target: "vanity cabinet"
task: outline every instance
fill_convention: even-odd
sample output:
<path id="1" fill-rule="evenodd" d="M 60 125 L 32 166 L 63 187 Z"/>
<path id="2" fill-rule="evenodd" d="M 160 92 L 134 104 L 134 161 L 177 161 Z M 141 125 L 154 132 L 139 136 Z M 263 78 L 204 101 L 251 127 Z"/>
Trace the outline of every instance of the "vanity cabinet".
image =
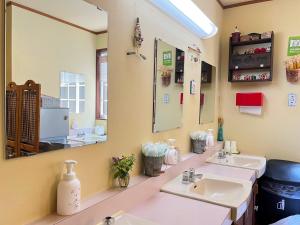
<path id="1" fill-rule="evenodd" d="M 248 208 L 242 217 L 237 221 L 232 224 L 234 225 L 256 225 L 255 216 L 254 208 L 255 208 L 256 197 L 258 193 L 258 186 L 257 182 L 253 185 L 252 192 L 250 202 Z"/>

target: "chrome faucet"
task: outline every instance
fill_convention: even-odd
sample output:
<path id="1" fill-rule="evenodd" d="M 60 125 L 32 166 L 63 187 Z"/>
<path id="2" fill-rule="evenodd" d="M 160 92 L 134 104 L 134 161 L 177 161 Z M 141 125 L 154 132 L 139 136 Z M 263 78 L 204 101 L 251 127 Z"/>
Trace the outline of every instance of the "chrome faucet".
<path id="1" fill-rule="evenodd" d="M 224 150 L 220 150 L 218 153 L 218 159 L 225 159 L 226 157 L 226 152 Z"/>

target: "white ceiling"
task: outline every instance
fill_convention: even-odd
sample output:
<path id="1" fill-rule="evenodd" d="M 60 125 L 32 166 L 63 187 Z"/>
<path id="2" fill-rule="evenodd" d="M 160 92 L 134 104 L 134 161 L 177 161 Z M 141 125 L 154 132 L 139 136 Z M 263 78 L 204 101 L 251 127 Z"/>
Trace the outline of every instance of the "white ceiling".
<path id="1" fill-rule="evenodd" d="M 100 10 L 95 6 L 82 0 L 14 0 L 12 1 L 26 6 L 58 18 L 77 25 L 85 28 L 92 31 L 97 32 L 107 30 L 108 22 L 108 16 L 106 12 Z"/>

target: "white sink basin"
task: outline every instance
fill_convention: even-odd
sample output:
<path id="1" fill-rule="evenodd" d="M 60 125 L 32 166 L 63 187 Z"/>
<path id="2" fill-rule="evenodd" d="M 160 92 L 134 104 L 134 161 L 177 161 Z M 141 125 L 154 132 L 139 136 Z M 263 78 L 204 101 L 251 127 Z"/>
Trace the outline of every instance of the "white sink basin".
<path id="1" fill-rule="evenodd" d="M 228 155 L 223 159 L 219 159 L 218 157 L 218 153 L 217 153 L 212 156 L 206 160 L 206 162 L 218 164 L 228 166 L 243 168 L 254 170 L 255 170 L 256 174 L 256 178 L 260 178 L 264 173 L 266 168 L 266 158 L 262 157 L 246 155 L 240 154 L 242 155 Z"/>
<path id="2" fill-rule="evenodd" d="M 249 181 L 219 176 L 211 174 L 204 174 L 201 179 L 197 179 L 194 183 L 186 184 L 182 184 L 182 174 L 166 184 L 161 188 L 161 191 L 181 196 L 203 201 L 218 205 L 227 207 L 231 209 L 231 219 L 235 221 L 239 219 L 247 209 L 251 193 L 252 187 L 252 183 Z"/>
<path id="3" fill-rule="evenodd" d="M 118 215 L 113 216 L 115 220 L 114 225 L 160 225 L 158 224 L 153 222 L 137 217 L 130 214 L 122 213 L 124 212 L 120 212 L 116 214 Z M 104 222 L 99 223 L 101 224 L 96 224 L 99 225 L 104 225 Z"/>

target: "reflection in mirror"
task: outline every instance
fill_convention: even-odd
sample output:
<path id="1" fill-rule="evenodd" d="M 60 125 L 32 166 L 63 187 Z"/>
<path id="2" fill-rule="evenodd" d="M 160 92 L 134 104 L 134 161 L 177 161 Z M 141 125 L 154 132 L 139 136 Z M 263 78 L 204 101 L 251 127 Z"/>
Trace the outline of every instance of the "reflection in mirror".
<path id="1" fill-rule="evenodd" d="M 107 79 L 108 75 L 107 66 L 108 17 L 106 12 L 83 0 L 53 0 L 49 1 L 37 0 L 15 0 L 6 2 L 6 132 L 7 136 L 6 151 L 6 159 L 34 155 L 39 153 L 103 142 L 107 140 Z"/>
<path id="2" fill-rule="evenodd" d="M 202 60 L 201 73 L 201 80 L 200 101 L 200 107 L 199 120 L 200 124 L 203 124 L 210 123 L 214 122 L 215 111 L 216 80 L 216 67 L 213 66 L 203 61 Z"/>
<path id="3" fill-rule="evenodd" d="M 159 132 L 177 128 L 181 127 L 182 123 L 183 97 L 184 68 L 184 63 L 185 55 L 184 51 L 170 45 L 160 40 L 155 40 L 155 57 L 154 88 L 153 111 L 153 132 Z"/>

